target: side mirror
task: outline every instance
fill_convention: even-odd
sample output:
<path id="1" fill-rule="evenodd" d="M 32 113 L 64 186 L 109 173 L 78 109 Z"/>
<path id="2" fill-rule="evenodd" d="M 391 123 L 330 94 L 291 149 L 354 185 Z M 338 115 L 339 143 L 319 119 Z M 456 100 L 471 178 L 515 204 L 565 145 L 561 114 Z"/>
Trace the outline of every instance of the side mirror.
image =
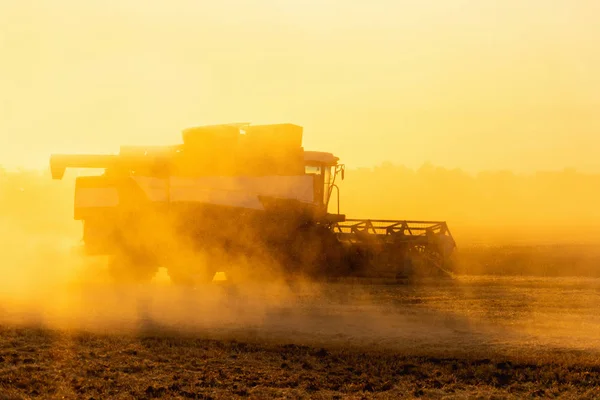
<path id="1" fill-rule="evenodd" d="M 345 169 L 342 169 L 341 172 L 341 177 L 343 181 L 345 178 Z"/>

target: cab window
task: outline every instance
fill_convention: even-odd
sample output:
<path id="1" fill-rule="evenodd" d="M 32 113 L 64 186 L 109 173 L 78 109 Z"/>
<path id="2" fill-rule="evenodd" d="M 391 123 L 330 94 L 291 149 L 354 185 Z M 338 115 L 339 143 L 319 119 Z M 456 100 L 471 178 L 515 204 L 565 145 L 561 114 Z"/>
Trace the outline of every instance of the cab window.
<path id="1" fill-rule="evenodd" d="M 308 175 L 320 175 L 322 174 L 322 170 L 321 166 L 316 166 L 308 165 L 306 166 L 305 167 L 305 173 Z"/>

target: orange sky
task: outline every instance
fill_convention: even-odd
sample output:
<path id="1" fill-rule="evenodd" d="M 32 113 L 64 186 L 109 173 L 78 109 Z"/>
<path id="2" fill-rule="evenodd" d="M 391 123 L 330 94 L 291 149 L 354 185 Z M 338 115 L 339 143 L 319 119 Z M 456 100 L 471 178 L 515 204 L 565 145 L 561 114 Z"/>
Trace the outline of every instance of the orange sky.
<path id="1" fill-rule="evenodd" d="M 114 152 L 120 144 L 179 142 L 181 129 L 189 126 L 225 122 L 250 121 L 256 123 L 293 122 L 304 126 L 306 148 L 336 152 L 349 167 L 374 165 L 387 160 L 414 168 L 429 160 L 438 165 L 475 170 L 508 168 L 518 171 L 571 167 L 600 173 L 600 2 L 593 0 L 466 1 L 426 0 L 333 1 L 329 0 L 259 1 L 57 0 L 20 1 L 0 0 L 0 165 L 46 166 L 50 152 Z"/>

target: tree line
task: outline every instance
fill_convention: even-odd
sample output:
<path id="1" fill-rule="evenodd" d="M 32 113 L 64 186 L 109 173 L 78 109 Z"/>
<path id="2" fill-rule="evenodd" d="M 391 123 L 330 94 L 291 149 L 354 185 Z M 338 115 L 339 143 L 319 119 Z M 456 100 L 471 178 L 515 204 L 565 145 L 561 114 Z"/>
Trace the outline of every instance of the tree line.
<path id="1" fill-rule="evenodd" d="M 549 240 L 575 238 L 582 239 L 597 234 L 595 226 L 600 226 L 600 174 L 588 174 L 569 169 L 528 174 L 519 174 L 509 171 L 492 171 L 473 174 L 457 169 L 448 169 L 428 163 L 413 169 L 387 162 L 372 168 L 350 169 L 346 171 L 346 179 L 340 183 L 340 196 L 341 212 L 352 218 L 443 220 L 460 235 L 474 239 L 495 233 L 499 235 L 524 234 Z M 62 229 L 72 218 L 74 180 L 67 175 L 62 181 L 53 181 L 47 171 L 18 170 L 10 171 L 0 168 L 0 215 L 2 220 L 34 225 L 38 228 Z M 335 192 L 330 212 L 335 212 Z"/>

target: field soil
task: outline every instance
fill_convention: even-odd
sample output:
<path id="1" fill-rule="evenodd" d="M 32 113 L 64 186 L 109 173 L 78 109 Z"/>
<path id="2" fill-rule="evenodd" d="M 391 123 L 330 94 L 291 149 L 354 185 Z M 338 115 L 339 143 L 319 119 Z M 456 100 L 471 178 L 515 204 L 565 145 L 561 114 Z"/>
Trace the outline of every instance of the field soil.
<path id="1" fill-rule="evenodd" d="M 580 278 L 478 277 L 458 277 L 450 282 L 400 286 L 335 284 L 319 285 L 304 283 L 292 287 L 277 283 L 233 289 L 218 286 L 184 292 L 159 279 L 149 286 L 112 288 L 102 283 L 81 282 L 32 297 L 3 299 L 0 320 L 0 399 L 44 398 L 127 399 L 174 398 L 320 398 L 324 399 L 363 398 L 600 398 L 600 279 Z"/>

